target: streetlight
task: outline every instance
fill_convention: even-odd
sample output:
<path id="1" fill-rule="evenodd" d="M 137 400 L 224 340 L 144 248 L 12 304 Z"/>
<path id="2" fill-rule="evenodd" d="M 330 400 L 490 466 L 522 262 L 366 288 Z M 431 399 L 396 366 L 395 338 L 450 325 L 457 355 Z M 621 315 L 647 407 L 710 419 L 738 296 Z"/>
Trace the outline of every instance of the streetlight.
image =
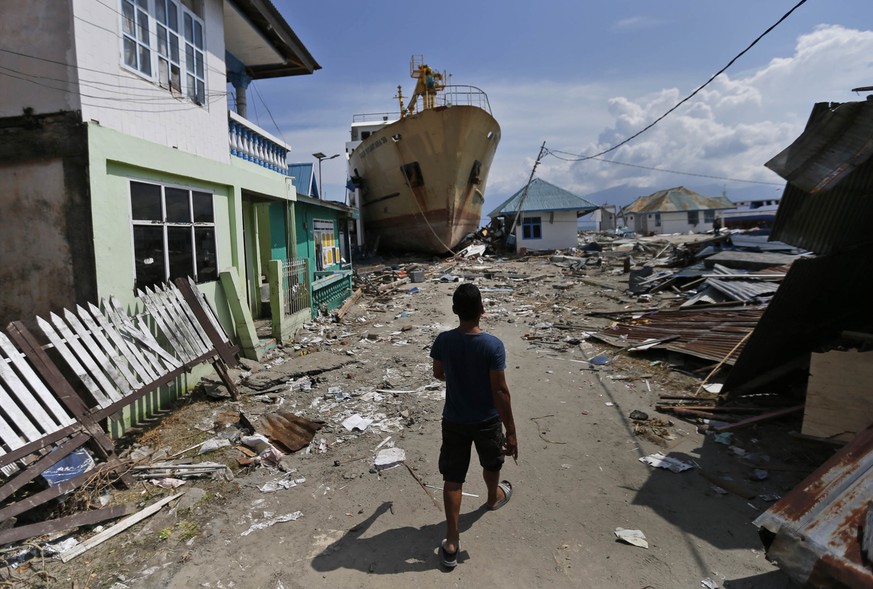
<path id="1" fill-rule="evenodd" d="M 323 191 L 322 180 L 322 160 L 328 160 L 333 159 L 339 156 L 341 154 L 335 154 L 331 156 L 327 156 L 321 152 L 317 152 L 312 154 L 318 161 L 318 172 L 319 190 Z M 321 196 L 322 200 L 327 195 L 322 192 Z"/>

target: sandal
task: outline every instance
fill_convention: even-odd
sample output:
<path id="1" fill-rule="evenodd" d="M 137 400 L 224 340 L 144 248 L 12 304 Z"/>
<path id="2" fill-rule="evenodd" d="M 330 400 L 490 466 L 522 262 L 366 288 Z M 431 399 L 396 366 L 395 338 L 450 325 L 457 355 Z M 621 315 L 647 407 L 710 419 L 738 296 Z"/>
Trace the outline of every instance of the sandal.
<path id="1" fill-rule="evenodd" d="M 448 539 L 444 539 L 440 546 L 440 557 L 441 563 L 445 568 L 453 569 L 457 564 L 457 557 L 460 549 L 459 545 L 454 553 L 449 553 L 445 547 Z"/>
<path id="2" fill-rule="evenodd" d="M 512 484 L 508 481 L 504 480 L 499 483 L 497 487 L 504 491 L 504 497 L 493 505 L 489 506 L 489 510 L 496 510 L 502 507 L 508 503 L 511 497 L 512 493 Z"/>

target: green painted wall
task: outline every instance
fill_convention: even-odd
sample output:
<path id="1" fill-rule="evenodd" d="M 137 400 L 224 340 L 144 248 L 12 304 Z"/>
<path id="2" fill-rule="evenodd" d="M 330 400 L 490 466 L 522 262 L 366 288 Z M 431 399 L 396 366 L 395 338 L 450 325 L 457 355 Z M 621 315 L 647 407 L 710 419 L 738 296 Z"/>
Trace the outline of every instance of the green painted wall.
<path id="1" fill-rule="evenodd" d="M 217 256 L 220 271 L 234 270 L 243 284 L 245 280 L 245 259 L 243 238 L 242 191 L 288 201 L 296 200 L 296 191 L 290 178 L 229 155 L 227 164 L 203 158 L 132 137 L 88 122 L 89 179 L 92 202 L 92 222 L 94 229 L 95 270 L 99 298 L 115 295 L 125 307 L 132 307 L 136 302 L 134 290 L 134 262 L 129 194 L 130 179 L 178 185 L 208 191 L 214 193 Z M 215 309 L 223 326 L 231 335 L 235 335 L 234 324 L 217 282 L 198 284 Z"/>
<path id="2" fill-rule="evenodd" d="M 284 260 L 288 259 L 288 241 L 287 237 L 288 231 L 286 217 L 286 203 L 275 202 L 269 204 L 269 219 L 270 235 L 271 259 L 278 260 Z"/>

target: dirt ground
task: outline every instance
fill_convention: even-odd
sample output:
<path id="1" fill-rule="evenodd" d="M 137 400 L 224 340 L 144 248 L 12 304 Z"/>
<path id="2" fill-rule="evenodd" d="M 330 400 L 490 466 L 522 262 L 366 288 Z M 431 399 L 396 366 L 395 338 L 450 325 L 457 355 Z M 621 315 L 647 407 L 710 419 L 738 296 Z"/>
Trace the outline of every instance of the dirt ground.
<path id="1" fill-rule="evenodd" d="M 716 586 L 740 589 L 784 589 L 788 579 L 766 559 L 752 520 L 771 504 L 759 495 L 784 494 L 821 462 L 821 449 L 804 446 L 787 435 L 799 425 L 790 420 L 738 431 L 729 447 L 697 431 L 700 425 L 654 412 L 659 395 L 693 393 L 701 381 L 669 366 L 678 359 L 654 354 L 631 356 L 585 336 L 610 322 L 589 312 L 665 307 L 671 294 L 643 303 L 625 294 L 627 275 L 606 265 L 576 274 L 544 255 L 511 260 L 488 258 L 423 263 L 427 281 L 403 284 L 381 295 L 366 294 L 340 322 L 316 321 L 298 334 L 296 344 L 277 349 L 241 377 L 242 401 L 209 397 L 201 387 L 134 442 L 174 453 L 222 433 L 234 433 L 240 411 L 257 424 L 258 416 L 279 410 L 326 422 L 309 447 L 288 455 L 281 464 L 288 472 L 262 466 L 239 467 L 237 444 L 196 458 L 231 464 L 233 481 L 191 480 L 177 490 L 188 492 L 176 503 L 64 565 L 55 560 L 31 561 L 9 577 L 14 583 L 63 587 L 169 587 L 256 588 L 501 586 L 505 587 L 698 588 L 706 578 Z M 436 334 L 457 324 L 451 310 L 452 277 L 475 280 L 483 290 L 487 312 L 481 327 L 503 339 L 520 449 L 517 466 L 509 460 L 502 474 L 514 487 L 510 504 L 494 513 L 482 509 L 485 491 L 478 467 L 470 469 L 462 507 L 460 564 L 452 571 L 441 570 L 436 550 L 445 533 L 438 465 L 443 384 L 432 378 L 428 350 Z M 696 466 L 679 474 L 643 464 L 640 458 L 660 451 Z M 172 492 L 145 483 L 112 499 L 150 504 Z M 375 472 L 374 454 L 393 445 L 405 451 L 407 465 Z M 640 530 L 648 541 L 648 549 L 617 541 L 616 528 Z M 719 477 L 757 495 L 751 499 L 715 488 L 711 477 Z M 348 432 L 341 422 L 355 413 L 374 421 L 363 431 Z M 664 421 L 635 423 L 628 415 L 636 409 Z M 263 493 L 259 488 L 274 480 L 286 480 L 289 487 Z M 767 469 L 767 480 L 751 480 L 755 468 Z M 585 362 L 604 353 L 610 362 L 600 365 Z M 300 388 L 303 376 L 310 375 L 311 390 Z M 370 267 L 378 270 L 403 260 Z"/>

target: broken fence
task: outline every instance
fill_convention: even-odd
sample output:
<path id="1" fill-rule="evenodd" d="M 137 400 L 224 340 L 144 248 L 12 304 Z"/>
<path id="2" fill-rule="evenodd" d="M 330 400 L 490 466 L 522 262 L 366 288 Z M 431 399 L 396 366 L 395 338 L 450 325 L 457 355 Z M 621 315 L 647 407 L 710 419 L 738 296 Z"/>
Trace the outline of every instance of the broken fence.
<path id="1" fill-rule="evenodd" d="M 229 342 L 207 302 L 190 279 L 177 279 L 175 284 L 138 291 L 146 312 L 131 317 L 113 296 L 99 306 L 89 304 L 35 319 L 45 345 L 20 321 L 9 323 L 6 334 L 0 333 L 0 471 L 8 477 L 0 487 L 0 525 L 44 503 L 79 488 L 99 473 L 112 472 L 124 483 L 131 483 L 125 468 L 115 456 L 114 444 L 100 423 L 136 401 L 167 384 L 200 363 L 211 362 L 234 398 L 239 394 L 227 374 L 227 365 L 237 365 L 236 349 Z M 94 470 L 75 476 L 16 500 L 15 495 L 52 467 L 87 444 L 101 464 Z M 72 528 L 92 520 L 98 515 L 88 512 L 71 517 L 0 531 L 0 545 L 52 531 Z M 115 517 L 107 512 L 104 518 Z"/>

